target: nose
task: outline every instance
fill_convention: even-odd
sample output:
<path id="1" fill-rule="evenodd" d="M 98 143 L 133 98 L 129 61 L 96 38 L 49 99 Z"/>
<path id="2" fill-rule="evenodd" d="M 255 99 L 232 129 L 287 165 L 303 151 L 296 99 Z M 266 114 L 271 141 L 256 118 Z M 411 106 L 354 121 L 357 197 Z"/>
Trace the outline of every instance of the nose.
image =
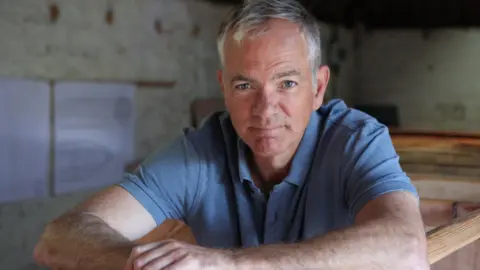
<path id="1" fill-rule="evenodd" d="M 267 119 L 276 114 L 278 110 L 279 97 L 277 92 L 275 90 L 266 88 L 258 91 L 256 96 L 252 114 L 259 117 L 263 119 Z"/>

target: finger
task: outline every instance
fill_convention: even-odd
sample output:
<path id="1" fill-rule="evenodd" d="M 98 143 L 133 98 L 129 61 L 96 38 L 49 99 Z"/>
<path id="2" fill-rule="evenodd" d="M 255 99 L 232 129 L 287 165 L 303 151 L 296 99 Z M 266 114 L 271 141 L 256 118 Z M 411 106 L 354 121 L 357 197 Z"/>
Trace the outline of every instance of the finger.
<path id="1" fill-rule="evenodd" d="M 133 248 L 131 254 L 132 262 L 143 254 L 161 246 L 166 244 L 166 243 L 162 241 L 160 242 L 156 242 L 143 245 L 140 245 Z"/>
<path id="2" fill-rule="evenodd" d="M 177 265 L 178 267 L 188 256 L 188 252 L 184 250 L 178 249 L 176 249 L 169 252 L 163 256 L 155 259 L 151 261 L 141 269 L 153 269 L 157 270 L 172 269 L 177 269 Z"/>
<path id="3" fill-rule="evenodd" d="M 127 261 L 125 265 L 124 270 L 134 270 L 133 267 L 133 258 L 130 254 L 130 256 Z"/>
<path id="4" fill-rule="evenodd" d="M 135 264 L 136 259 L 146 252 L 148 252 L 153 249 L 160 246 L 165 244 L 166 243 L 159 242 L 156 242 L 147 244 L 143 245 L 140 245 L 133 248 L 125 266 L 124 270 L 132 270 L 136 269 Z"/>
<path id="5" fill-rule="evenodd" d="M 147 264 L 151 261 L 157 258 L 163 257 L 175 250 L 180 249 L 182 249 L 182 245 L 180 243 L 171 241 L 173 242 L 167 242 L 163 244 L 165 245 L 158 246 L 147 251 L 143 253 L 134 259 L 134 269 L 141 269 Z"/>

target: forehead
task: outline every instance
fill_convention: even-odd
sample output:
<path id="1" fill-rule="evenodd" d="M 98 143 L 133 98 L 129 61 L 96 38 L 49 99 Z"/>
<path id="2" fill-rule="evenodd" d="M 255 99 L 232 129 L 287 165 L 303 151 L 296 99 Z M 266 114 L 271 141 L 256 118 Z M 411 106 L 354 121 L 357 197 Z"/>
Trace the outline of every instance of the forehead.
<path id="1" fill-rule="evenodd" d="M 233 70 L 253 68 L 260 68 L 267 69 L 272 66 L 285 65 L 308 68 L 308 48 L 305 36 L 298 25 L 282 19 L 272 19 L 261 25 L 247 31 L 237 30 L 233 31 L 227 35 L 224 46 L 224 59 L 225 69 Z"/>

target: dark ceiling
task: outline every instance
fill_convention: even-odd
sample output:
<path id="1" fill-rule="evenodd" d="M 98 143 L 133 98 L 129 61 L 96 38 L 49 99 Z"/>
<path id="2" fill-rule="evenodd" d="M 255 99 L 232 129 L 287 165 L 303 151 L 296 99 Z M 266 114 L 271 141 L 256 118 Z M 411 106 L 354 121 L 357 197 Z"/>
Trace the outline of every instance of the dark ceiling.
<path id="1" fill-rule="evenodd" d="M 480 0 L 298 0 L 320 20 L 329 23 L 343 25 L 347 27 L 351 27 L 357 22 L 363 22 L 367 28 L 420 28 L 425 29 L 432 28 L 480 26 Z M 243 2 L 242 0 L 205 0 L 219 4 L 239 4 Z"/>

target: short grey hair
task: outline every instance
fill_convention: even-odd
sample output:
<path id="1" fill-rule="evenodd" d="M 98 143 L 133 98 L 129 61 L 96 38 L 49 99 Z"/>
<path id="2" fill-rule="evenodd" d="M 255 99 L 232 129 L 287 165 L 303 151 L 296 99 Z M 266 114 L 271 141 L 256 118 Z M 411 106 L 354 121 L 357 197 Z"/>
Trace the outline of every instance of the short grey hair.
<path id="1" fill-rule="evenodd" d="M 224 65 L 224 46 L 227 35 L 233 30 L 236 31 L 233 35 L 238 41 L 244 37 L 244 33 L 260 26 L 271 19 L 284 19 L 299 25 L 306 39 L 308 48 L 308 55 L 312 70 L 315 70 L 321 66 L 321 52 L 320 27 L 316 20 L 297 0 L 246 0 L 243 4 L 233 9 L 227 16 L 222 23 L 219 30 L 217 38 L 217 43 L 218 51 L 222 65 Z"/>

